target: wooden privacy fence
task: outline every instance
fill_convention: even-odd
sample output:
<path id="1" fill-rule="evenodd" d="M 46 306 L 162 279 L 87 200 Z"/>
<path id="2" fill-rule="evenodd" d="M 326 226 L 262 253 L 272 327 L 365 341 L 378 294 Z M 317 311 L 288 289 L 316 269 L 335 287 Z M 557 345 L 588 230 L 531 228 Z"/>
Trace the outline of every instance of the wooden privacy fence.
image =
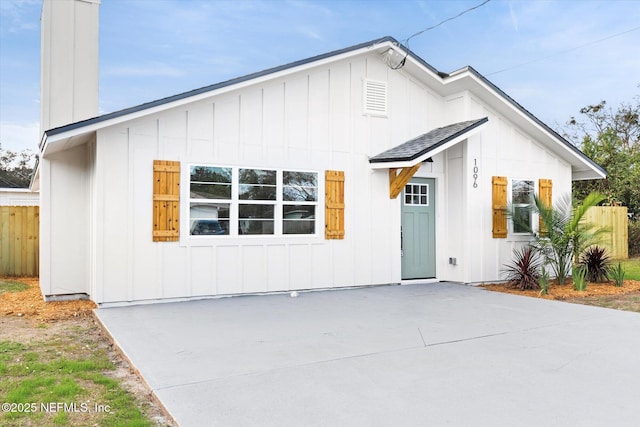
<path id="1" fill-rule="evenodd" d="M 602 227 L 610 230 L 600 237 L 599 245 L 608 249 L 611 258 L 618 259 L 628 259 L 628 224 L 627 207 L 611 206 L 596 206 L 589 209 L 585 214 L 584 221 L 597 227 Z"/>
<path id="2" fill-rule="evenodd" d="M 37 276 L 39 272 L 39 206 L 0 206 L 0 276 Z"/>

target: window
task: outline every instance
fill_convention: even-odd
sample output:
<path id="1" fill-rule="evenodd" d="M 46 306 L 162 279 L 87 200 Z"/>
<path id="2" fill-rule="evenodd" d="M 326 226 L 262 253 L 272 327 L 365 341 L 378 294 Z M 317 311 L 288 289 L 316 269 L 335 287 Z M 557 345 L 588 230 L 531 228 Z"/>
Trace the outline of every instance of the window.
<path id="1" fill-rule="evenodd" d="M 276 170 L 240 169 L 239 174 L 239 199 L 244 202 L 239 204 L 239 215 L 238 234 L 274 234 L 274 217 L 276 196 L 277 192 L 276 175 Z"/>
<path id="2" fill-rule="evenodd" d="M 191 166 L 190 187 L 190 235 L 316 235 L 316 217 L 318 185 L 318 175 L 314 172 L 280 171 L 263 169 L 236 168 L 209 166 Z"/>
<path id="3" fill-rule="evenodd" d="M 414 205 L 429 206 L 429 197 L 428 193 L 429 185 L 427 184 L 414 184 L 410 183 L 405 186 L 405 205 Z"/>
<path id="4" fill-rule="evenodd" d="M 521 180 L 513 180 L 512 183 L 513 228 L 513 233 L 529 233 L 532 228 L 532 209 L 533 197 L 535 189 L 533 181 Z"/>
<path id="5" fill-rule="evenodd" d="M 284 171 L 283 176 L 282 198 L 283 200 L 283 234 L 315 234 L 315 219 L 317 199 L 317 174 L 305 172 L 294 172 Z"/>
<path id="6" fill-rule="evenodd" d="M 190 235 L 228 235 L 230 230 L 230 202 L 232 194 L 232 173 L 231 168 L 192 166 L 190 170 Z"/>

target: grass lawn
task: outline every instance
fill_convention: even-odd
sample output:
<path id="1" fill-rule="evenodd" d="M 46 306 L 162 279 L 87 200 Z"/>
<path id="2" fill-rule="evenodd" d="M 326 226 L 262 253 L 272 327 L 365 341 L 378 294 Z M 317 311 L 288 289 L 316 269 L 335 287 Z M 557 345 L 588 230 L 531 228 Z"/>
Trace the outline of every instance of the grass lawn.
<path id="1" fill-rule="evenodd" d="M 0 294 L 4 293 L 5 292 L 17 292 L 22 291 L 28 289 L 28 285 L 16 281 L 8 280 L 1 280 L 0 278 Z"/>
<path id="2" fill-rule="evenodd" d="M 41 426 L 174 426 L 173 421 L 167 418 L 150 394 L 149 390 L 116 350 L 93 319 L 91 312 L 96 305 L 89 301 L 44 302 L 36 278 L 22 278 L 14 279 L 0 278 L 0 427 Z"/>
<path id="3" fill-rule="evenodd" d="M 153 426 L 153 422 L 142 413 L 135 398 L 127 391 L 111 373 L 117 368 L 110 358 L 106 344 L 100 342 L 97 331 L 91 329 L 93 321 L 88 318 L 54 324 L 42 323 L 34 327 L 41 331 L 32 331 L 22 326 L 17 334 L 11 322 L 27 323 L 27 319 L 2 319 L 2 326 L 14 330 L 14 334 L 8 337 L 0 333 L 0 400 L 2 407 L 0 414 L 0 426 L 50 426 L 63 425 L 86 426 Z"/>
<path id="4" fill-rule="evenodd" d="M 634 258 L 630 259 L 624 260 L 617 261 L 617 260 L 612 263 L 612 265 L 617 265 L 618 262 L 620 262 L 625 271 L 625 279 L 634 280 L 640 280 L 640 258 Z"/>

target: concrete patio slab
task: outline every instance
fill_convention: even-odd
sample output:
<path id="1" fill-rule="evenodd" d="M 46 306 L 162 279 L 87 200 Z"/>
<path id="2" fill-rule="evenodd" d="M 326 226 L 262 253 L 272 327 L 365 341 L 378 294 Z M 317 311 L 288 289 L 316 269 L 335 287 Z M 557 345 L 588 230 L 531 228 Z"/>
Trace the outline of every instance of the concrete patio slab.
<path id="1" fill-rule="evenodd" d="M 180 426 L 304 425 L 331 426 L 437 425 L 460 426 L 566 426 L 637 425 L 640 421 L 640 314 L 490 292 L 479 288 L 447 283 L 437 283 L 300 293 L 296 299 L 283 294 L 97 309 L 95 314 Z"/>

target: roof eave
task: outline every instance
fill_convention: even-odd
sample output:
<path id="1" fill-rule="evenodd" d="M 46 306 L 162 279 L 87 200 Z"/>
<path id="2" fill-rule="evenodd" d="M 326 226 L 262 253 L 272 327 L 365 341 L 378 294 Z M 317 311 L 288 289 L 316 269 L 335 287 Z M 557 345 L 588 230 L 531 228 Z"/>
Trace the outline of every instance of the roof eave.
<path id="1" fill-rule="evenodd" d="M 581 170 L 585 167 L 593 172 L 593 178 L 583 178 L 586 179 L 602 179 L 606 178 L 607 174 L 606 170 L 599 165 L 571 143 L 530 112 L 471 66 L 466 66 L 451 73 L 442 80 L 447 84 L 462 78 L 469 77 L 486 86 L 486 88 L 494 92 L 506 101 L 512 107 L 514 111 L 520 114 L 529 120 L 543 133 L 548 137 L 558 142 L 563 151 L 567 156 L 566 158 L 572 166 Z"/>
<path id="2" fill-rule="evenodd" d="M 320 65 L 327 62 L 332 62 L 357 55 L 374 49 L 382 51 L 391 48 L 395 49 L 404 47 L 392 37 L 387 36 L 367 42 L 271 68 L 204 87 L 153 101 L 56 128 L 50 129 L 45 132 L 48 138 L 61 135 L 68 137 L 97 130 L 115 124 L 194 102 L 247 86 L 257 84 L 265 80 L 271 80 L 285 74 L 289 74 Z M 425 63 L 434 72 L 438 73 L 434 68 Z M 43 149 L 44 137 L 39 148 Z"/>

